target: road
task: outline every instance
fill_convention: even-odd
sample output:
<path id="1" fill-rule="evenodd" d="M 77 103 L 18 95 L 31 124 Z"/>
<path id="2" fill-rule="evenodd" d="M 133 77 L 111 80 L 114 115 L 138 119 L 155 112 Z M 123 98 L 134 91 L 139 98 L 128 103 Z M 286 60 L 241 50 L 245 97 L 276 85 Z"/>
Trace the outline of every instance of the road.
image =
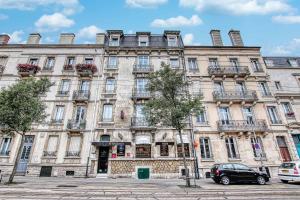
<path id="1" fill-rule="evenodd" d="M 300 184 L 284 184 L 273 179 L 273 183 L 261 186 L 253 184 L 233 185 L 225 186 L 213 183 L 210 179 L 197 181 L 197 188 L 184 188 L 184 180 L 168 180 L 162 179 L 144 180 L 144 181 L 132 179 L 97 179 L 91 178 L 87 179 L 81 178 L 52 178 L 24 177 L 16 177 L 17 184 L 8 185 L 0 184 L 0 200 L 61 200 L 98 200 L 136 200 L 140 199 L 159 200 L 164 199 L 173 200 L 195 200 L 226 199 L 281 199 L 279 200 L 295 199 L 300 200 Z"/>

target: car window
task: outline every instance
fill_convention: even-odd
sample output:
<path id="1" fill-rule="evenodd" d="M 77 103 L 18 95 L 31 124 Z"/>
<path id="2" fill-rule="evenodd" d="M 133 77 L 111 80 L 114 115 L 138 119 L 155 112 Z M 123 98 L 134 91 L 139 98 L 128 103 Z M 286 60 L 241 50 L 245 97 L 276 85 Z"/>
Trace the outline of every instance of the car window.
<path id="1" fill-rule="evenodd" d="M 295 167 L 295 163 L 284 163 L 279 167 L 282 168 L 289 169 L 293 169 Z"/>
<path id="2" fill-rule="evenodd" d="M 238 170 L 250 170 L 250 168 L 244 165 L 238 164 L 234 164 L 234 168 Z"/>
<path id="3" fill-rule="evenodd" d="M 233 169 L 233 168 L 232 164 L 223 164 L 222 167 L 224 169 Z"/>

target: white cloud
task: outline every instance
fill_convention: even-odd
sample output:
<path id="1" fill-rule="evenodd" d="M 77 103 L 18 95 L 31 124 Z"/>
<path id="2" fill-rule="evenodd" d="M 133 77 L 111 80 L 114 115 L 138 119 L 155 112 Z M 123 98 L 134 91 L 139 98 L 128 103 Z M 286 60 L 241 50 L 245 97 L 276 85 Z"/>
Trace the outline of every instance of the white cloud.
<path id="1" fill-rule="evenodd" d="M 101 29 L 94 25 L 90 25 L 92 26 L 85 27 L 79 30 L 78 35 L 78 37 L 87 39 L 91 39 L 95 38 L 97 33 L 101 33 L 105 31 Z"/>
<path id="2" fill-rule="evenodd" d="M 196 26 L 202 24 L 203 22 L 199 17 L 198 15 L 194 15 L 189 19 L 183 16 L 179 16 L 166 19 L 155 19 L 151 24 L 152 27 L 164 27 L 162 28 L 169 27 L 174 27 L 191 26 Z"/>
<path id="3" fill-rule="evenodd" d="M 9 43 L 24 43 L 24 41 L 22 41 L 23 39 L 22 37 L 24 33 L 22 30 L 17 30 L 19 31 L 14 31 L 13 33 L 9 34 L 10 38 Z"/>
<path id="4" fill-rule="evenodd" d="M 286 15 L 288 16 L 278 15 L 280 16 L 275 16 L 271 19 L 275 22 L 285 24 L 300 24 L 300 15 L 296 16 L 298 15 Z"/>
<path id="5" fill-rule="evenodd" d="M 0 8 L 3 9 L 9 9 L 28 10 L 33 10 L 40 6 L 49 7 L 60 8 L 62 12 L 66 15 L 74 14 L 74 13 L 79 11 L 83 9 L 83 7 L 78 0 L 32 0 L 0 0 Z"/>
<path id="6" fill-rule="evenodd" d="M 151 8 L 156 7 L 160 5 L 164 4 L 168 2 L 168 0 L 126 0 L 126 4 L 131 7 L 144 8 Z"/>
<path id="7" fill-rule="evenodd" d="M 55 13 L 51 15 L 44 15 L 38 19 L 35 23 L 35 25 L 39 31 L 43 32 L 46 31 L 56 31 L 62 28 L 66 28 L 70 27 L 76 23 L 73 20 L 69 19 L 64 15 L 60 13 Z"/>
<path id="8" fill-rule="evenodd" d="M 300 38 L 294 38 L 293 40 L 286 44 L 277 46 L 269 50 L 268 54 L 274 56 L 280 56 L 295 55 L 299 55 L 300 53 Z"/>
<path id="9" fill-rule="evenodd" d="M 8 16 L 4 14 L 0 14 L 0 20 L 4 20 L 8 19 Z"/>
<path id="10" fill-rule="evenodd" d="M 288 12 L 292 10 L 293 10 L 292 6 L 287 3 L 286 0 L 180 0 L 179 4 L 184 7 L 189 7 L 194 8 L 199 11 L 201 11 L 205 9 L 216 9 L 220 10 L 237 15 L 241 15 L 260 14 L 260 15 L 272 13 L 279 13 Z"/>
<path id="11" fill-rule="evenodd" d="M 189 45 L 193 44 L 194 36 L 192 33 L 187 33 L 189 34 L 185 34 L 183 38 L 184 45 Z"/>

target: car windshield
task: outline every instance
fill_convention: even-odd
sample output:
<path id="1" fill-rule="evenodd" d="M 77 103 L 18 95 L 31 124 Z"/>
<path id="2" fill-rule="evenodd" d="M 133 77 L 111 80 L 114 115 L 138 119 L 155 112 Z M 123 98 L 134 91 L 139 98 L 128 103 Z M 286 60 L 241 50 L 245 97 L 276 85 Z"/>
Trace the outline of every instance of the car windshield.
<path id="1" fill-rule="evenodd" d="M 291 169 L 295 167 L 295 163 L 283 163 L 280 167 L 280 168 Z"/>

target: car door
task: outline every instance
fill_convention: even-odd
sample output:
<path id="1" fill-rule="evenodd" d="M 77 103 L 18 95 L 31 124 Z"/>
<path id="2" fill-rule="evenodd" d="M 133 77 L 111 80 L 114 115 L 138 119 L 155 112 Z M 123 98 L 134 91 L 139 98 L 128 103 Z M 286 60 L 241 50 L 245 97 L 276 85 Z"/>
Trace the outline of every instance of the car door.
<path id="1" fill-rule="evenodd" d="M 255 180 L 255 172 L 247 166 L 246 165 L 238 164 L 234 164 L 234 167 L 237 172 L 238 176 L 238 181 L 241 182 L 250 182 Z"/>
<path id="2" fill-rule="evenodd" d="M 229 164 L 223 164 L 222 167 L 222 173 L 223 171 L 222 175 L 223 177 L 223 175 L 228 177 L 231 181 L 235 182 L 237 179 L 237 175 L 238 177 L 237 173 L 234 168 L 232 164 L 228 163 Z"/>

